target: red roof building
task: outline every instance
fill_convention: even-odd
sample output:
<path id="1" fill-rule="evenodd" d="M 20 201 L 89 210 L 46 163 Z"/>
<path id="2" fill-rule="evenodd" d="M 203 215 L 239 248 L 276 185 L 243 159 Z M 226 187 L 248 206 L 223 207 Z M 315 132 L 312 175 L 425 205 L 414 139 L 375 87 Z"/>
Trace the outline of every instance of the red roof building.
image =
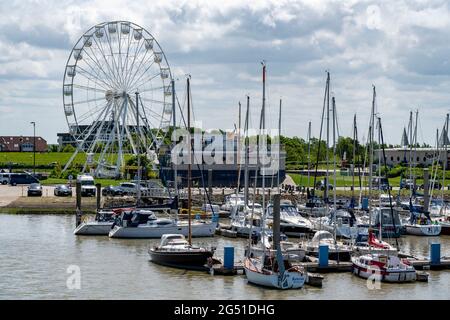
<path id="1" fill-rule="evenodd" d="M 33 146 L 34 136 L 0 136 L 0 152 L 33 152 Z M 35 137 L 36 143 L 36 152 L 47 152 L 47 144 L 46 140 L 41 137 L 37 136 Z"/>

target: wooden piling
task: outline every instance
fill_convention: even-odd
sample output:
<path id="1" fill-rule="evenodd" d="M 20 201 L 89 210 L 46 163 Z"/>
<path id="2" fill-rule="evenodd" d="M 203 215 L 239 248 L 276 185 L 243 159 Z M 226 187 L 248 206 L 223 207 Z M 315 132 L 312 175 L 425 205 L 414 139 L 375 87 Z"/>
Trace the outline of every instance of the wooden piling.
<path id="1" fill-rule="evenodd" d="M 96 186 L 96 208 L 97 212 L 100 210 L 101 206 L 101 183 L 97 183 Z"/>
<path id="2" fill-rule="evenodd" d="M 81 223 L 81 183 L 82 182 L 78 181 L 76 183 L 76 226 L 79 226 Z"/>

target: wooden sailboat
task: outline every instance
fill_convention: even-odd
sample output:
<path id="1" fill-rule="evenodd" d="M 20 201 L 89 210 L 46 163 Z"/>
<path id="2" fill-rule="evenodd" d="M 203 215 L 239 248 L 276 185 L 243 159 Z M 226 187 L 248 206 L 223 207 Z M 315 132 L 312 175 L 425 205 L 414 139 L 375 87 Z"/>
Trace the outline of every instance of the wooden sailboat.
<path id="1" fill-rule="evenodd" d="M 192 245 L 192 224 L 191 219 L 192 198 L 191 189 L 192 179 L 191 175 L 192 153 L 192 144 L 190 120 L 190 79 L 188 76 L 187 81 L 187 117 L 188 121 L 187 125 L 188 129 L 189 151 L 188 176 L 188 239 L 187 242 L 183 235 L 177 234 L 166 234 L 162 235 L 160 245 L 149 249 L 149 253 L 152 261 L 156 263 L 168 266 L 186 269 L 205 269 L 208 259 L 213 257 L 215 248 L 207 248 L 195 246 Z"/>

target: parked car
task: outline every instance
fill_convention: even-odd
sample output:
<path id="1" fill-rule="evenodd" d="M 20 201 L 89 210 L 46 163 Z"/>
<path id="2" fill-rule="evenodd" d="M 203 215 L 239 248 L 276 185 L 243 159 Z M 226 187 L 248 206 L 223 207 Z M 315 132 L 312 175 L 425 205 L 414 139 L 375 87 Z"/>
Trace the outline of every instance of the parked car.
<path id="1" fill-rule="evenodd" d="M 125 191 L 119 186 L 114 186 L 110 185 L 102 189 L 102 195 L 105 196 L 121 196 L 125 194 Z"/>
<path id="2" fill-rule="evenodd" d="M 54 195 L 57 196 L 72 196 L 72 188 L 66 185 L 62 184 L 61 185 L 57 185 L 54 190 Z"/>
<path id="3" fill-rule="evenodd" d="M 325 190 L 325 181 L 323 180 L 316 182 L 316 189 L 323 190 Z M 329 183 L 328 184 L 328 190 L 333 190 L 333 185 Z"/>
<path id="4" fill-rule="evenodd" d="M 39 183 L 39 180 L 35 177 L 29 173 L 11 173 L 9 180 L 9 183 L 13 186 L 20 184 L 26 184 Z"/>
<path id="5" fill-rule="evenodd" d="M 137 184 L 132 182 L 122 182 L 124 183 L 120 183 L 120 187 L 125 193 L 126 194 L 133 195 L 137 193 Z M 140 185 L 140 191 L 143 192 L 147 191 L 149 189 Z"/>
<path id="6" fill-rule="evenodd" d="M 11 173 L 2 172 L 1 174 L 0 172 L 0 184 L 1 184 L 5 185 L 9 183 L 10 179 L 10 177 Z"/>
<path id="7" fill-rule="evenodd" d="M 42 196 L 42 186 L 38 183 L 32 183 L 28 186 L 27 195 L 28 196 Z"/>
<path id="8" fill-rule="evenodd" d="M 89 175 L 83 174 L 84 175 L 79 175 L 78 174 L 77 179 L 81 184 L 81 196 L 95 196 L 96 194 L 96 188 L 95 184 L 94 179 L 93 177 Z"/>

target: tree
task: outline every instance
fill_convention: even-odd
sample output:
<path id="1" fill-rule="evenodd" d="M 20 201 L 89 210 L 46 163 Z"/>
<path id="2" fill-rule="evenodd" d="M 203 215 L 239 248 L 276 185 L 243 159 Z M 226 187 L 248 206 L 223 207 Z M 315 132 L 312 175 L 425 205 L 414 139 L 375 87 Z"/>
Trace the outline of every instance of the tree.
<path id="1" fill-rule="evenodd" d="M 67 145 L 63 148 L 62 152 L 68 153 L 72 153 L 75 152 L 76 148 L 69 144 Z"/>

